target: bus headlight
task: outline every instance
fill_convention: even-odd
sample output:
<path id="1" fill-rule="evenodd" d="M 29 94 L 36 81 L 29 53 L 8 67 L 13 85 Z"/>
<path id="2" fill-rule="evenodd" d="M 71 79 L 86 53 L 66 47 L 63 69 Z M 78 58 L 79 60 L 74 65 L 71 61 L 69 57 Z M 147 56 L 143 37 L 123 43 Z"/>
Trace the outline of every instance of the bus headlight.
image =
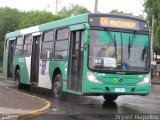
<path id="1" fill-rule="evenodd" d="M 87 72 L 87 78 L 89 81 L 94 83 L 103 84 L 103 82 L 98 80 L 97 79 L 93 73 L 89 72 Z"/>
<path id="2" fill-rule="evenodd" d="M 139 85 L 144 85 L 149 83 L 150 81 L 150 75 L 146 75 L 143 80 L 144 81 L 142 81 L 136 84 Z"/>

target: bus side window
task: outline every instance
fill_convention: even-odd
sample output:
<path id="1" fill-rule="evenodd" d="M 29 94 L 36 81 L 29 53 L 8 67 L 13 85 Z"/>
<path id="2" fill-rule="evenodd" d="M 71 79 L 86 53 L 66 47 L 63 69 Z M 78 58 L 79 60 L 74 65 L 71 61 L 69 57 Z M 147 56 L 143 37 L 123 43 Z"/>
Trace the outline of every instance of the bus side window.
<path id="1" fill-rule="evenodd" d="M 47 30 L 44 34 L 42 42 L 41 51 L 41 59 L 51 59 L 52 57 L 53 45 L 54 35 L 54 31 L 52 30 L 48 31 Z"/>
<path id="2" fill-rule="evenodd" d="M 58 29 L 56 33 L 55 49 L 54 59 L 55 58 L 56 59 L 66 59 L 67 57 L 68 45 L 69 33 L 69 29 L 67 28 L 61 28 L 63 29 Z"/>
<path id="3" fill-rule="evenodd" d="M 23 43 L 23 37 L 21 36 L 17 38 L 16 43 L 15 51 L 15 55 L 20 56 L 22 55 L 22 51 Z"/>
<path id="4" fill-rule="evenodd" d="M 28 35 L 24 37 L 24 41 L 23 54 L 24 56 L 29 57 L 31 55 L 32 45 L 32 35 Z"/>

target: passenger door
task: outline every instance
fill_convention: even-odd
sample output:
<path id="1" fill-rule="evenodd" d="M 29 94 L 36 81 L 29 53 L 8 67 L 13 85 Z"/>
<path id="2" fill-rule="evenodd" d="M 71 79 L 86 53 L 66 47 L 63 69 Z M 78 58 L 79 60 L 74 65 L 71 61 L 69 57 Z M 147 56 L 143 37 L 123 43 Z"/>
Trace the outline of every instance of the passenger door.
<path id="1" fill-rule="evenodd" d="M 40 40 L 41 36 L 39 35 L 35 36 L 33 36 L 32 52 L 31 59 L 31 83 L 33 83 L 37 84 L 39 79 L 39 58 L 40 44 Z"/>
<path id="2" fill-rule="evenodd" d="M 50 30 L 48 31 L 44 31 L 42 41 L 41 48 L 41 52 L 39 66 L 39 81 L 38 86 L 44 88 L 51 89 L 52 82 L 49 75 L 49 64 L 52 58 L 53 52 L 52 54 L 53 49 L 54 37 L 54 30 Z"/>
<path id="3" fill-rule="evenodd" d="M 8 72 L 7 76 L 9 77 L 12 77 L 13 75 L 13 60 L 14 50 L 15 44 L 15 40 L 11 40 L 7 42 L 9 42 L 8 57 L 8 63 L 7 67 L 8 65 L 7 72 L 8 70 L 7 74 Z"/>
<path id="4" fill-rule="evenodd" d="M 82 78 L 83 62 L 83 44 L 84 30 L 80 30 L 82 29 L 78 30 L 75 30 L 71 31 L 70 42 L 69 59 L 68 76 L 68 88 L 69 90 L 73 90 L 76 91 L 81 92 L 82 88 Z"/>

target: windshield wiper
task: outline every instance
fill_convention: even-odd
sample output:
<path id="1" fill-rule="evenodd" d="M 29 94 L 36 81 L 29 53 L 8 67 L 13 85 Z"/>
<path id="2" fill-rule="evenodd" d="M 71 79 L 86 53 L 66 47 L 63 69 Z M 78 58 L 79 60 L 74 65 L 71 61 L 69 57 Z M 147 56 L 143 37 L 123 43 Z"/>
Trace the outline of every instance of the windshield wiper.
<path id="1" fill-rule="evenodd" d="M 130 56 L 131 44 L 130 35 L 129 37 L 129 41 L 128 50 L 128 54 L 130 60 Z"/>
<path id="2" fill-rule="evenodd" d="M 133 33 L 130 43 L 130 47 L 132 47 L 134 43 L 136 36 L 137 35 L 135 30 L 134 29 Z"/>
<path id="3" fill-rule="evenodd" d="M 128 48 L 128 52 L 129 60 L 130 58 L 131 54 L 130 56 L 132 45 L 133 47 L 136 36 L 137 35 L 135 30 L 134 29 L 133 34 L 131 39 L 129 34 L 129 41 Z"/>
<path id="4" fill-rule="evenodd" d="M 116 37 L 114 33 L 114 38 L 111 33 L 108 29 L 109 28 L 106 28 L 107 32 L 106 32 L 114 43 L 115 51 L 115 58 L 117 58 L 117 48 Z"/>
<path id="5" fill-rule="evenodd" d="M 134 44 L 134 43 L 136 36 L 137 35 L 135 30 L 134 29 L 133 34 L 131 39 L 129 34 L 129 39 L 128 52 L 129 60 L 130 58 L 131 49 Z"/>
<path id="6" fill-rule="evenodd" d="M 115 53 L 115 57 L 117 60 L 117 48 L 116 37 L 114 33 L 114 41 Z"/>
<path id="7" fill-rule="evenodd" d="M 131 49 L 134 43 L 136 36 L 136 31 L 134 29 L 133 34 L 131 39 L 129 34 L 129 39 L 128 52 L 129 60 L 130 58 Z"/>

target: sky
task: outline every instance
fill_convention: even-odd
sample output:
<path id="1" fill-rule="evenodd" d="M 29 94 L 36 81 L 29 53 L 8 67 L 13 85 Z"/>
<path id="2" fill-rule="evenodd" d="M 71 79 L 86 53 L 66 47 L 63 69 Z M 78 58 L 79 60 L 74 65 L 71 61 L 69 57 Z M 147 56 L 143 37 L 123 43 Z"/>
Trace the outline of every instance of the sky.
<path id="1" fill-rule="evenodd" d="M 107 13 L 114 9 L 115 9 L 129 13 L 133 13 L 135 15 L 142 15 L 145 13 L 143 12 L 144 8 L 143 6 L 144 5 L 140 4 L 144 2 L 144 0 L 99 0 L 98 5 L 98 11 L 102 13 Z M 0 7 L 4 7 L 7 6 L 12 8 L 16 8 L 23 11 L 38 10 L 42 10 L 49 11 L 53 13 L 55 13 L 55 6 L 56 0 L 0 0 Z M 58 10 L 63 9 L 61 8 L 65 6 L 68 7 L 72 4 L 77 4 L 85 7 L 91 11 L 91 12 L 95 12 L 94 11 L 95 0 L 58 0 Z"/>

